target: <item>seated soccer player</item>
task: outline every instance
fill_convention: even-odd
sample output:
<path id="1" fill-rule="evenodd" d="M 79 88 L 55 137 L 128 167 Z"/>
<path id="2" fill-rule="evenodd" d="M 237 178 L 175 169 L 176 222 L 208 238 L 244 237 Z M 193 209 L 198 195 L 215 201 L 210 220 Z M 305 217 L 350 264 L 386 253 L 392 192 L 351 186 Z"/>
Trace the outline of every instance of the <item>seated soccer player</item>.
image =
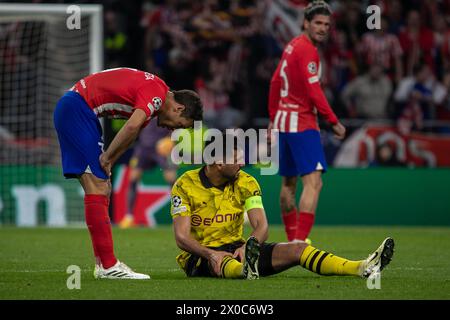
<path id="1" fill-rule="evenodd" d="M 363 260 L 352 261 L 313 247 L 304 242 L 268 243 L 268 224 L 263 206 L 261 190 L 255 178 L 241 170 L 242 165 L 238 163 L 242 153 L 235 149 L 234 154 L 199 169 L 187 171 L 175 183 L 172 190 L 171 212 L 176 242 L 182 252 L 175 259 L 188 276 L 258 279 L 261 276 L 269 276 L 298 265 L 321 275 L 348 275 L 364 277 L 375 276 L 381 272 L 391 260 L 394 252 L 394 239 L 386 238 L 376 251 Z M 249 221 L 253 230 L 246 242 L 243 236 L 244 211 L 247 211 Z"/>

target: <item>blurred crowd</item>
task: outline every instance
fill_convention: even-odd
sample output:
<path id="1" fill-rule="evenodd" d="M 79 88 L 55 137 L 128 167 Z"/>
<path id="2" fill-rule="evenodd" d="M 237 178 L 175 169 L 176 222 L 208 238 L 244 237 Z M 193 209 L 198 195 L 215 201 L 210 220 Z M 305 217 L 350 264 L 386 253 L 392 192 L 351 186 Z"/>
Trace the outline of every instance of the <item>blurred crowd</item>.
<path id="1" fill-rule="evenodd" d="M 106 68 L 126 65 L 140 67 L 162 76 L 173 89 L 190 88 L 199 92 L 205 105 L 205 122 L 211 127 L 261 127 L 267 124 L 267 96 L 271 77 L 288 37 L 279 34 L 267 20 L 268 8 L 275 4 L 292 16 L 300 26 L 303 9 L 309 1 L 295 0 L 208 0 L 204 1 L 184 0 L 151 0 L 134 3 L 137 14 L 131 21 L 121 1 L 110 1 L 105 10 L 105 36 Z M 322 83 L 331 104 L 338 115 L 343 118 L 373 120 L 387 119 L 395 120 L 402 132 L 413 130 L 429 130 L 429 120 L 450 120 L 450 0 L 337 1 L 329 1 L 333 11 L 333 24 L 328 42 L 321 49 L 322 73 Z M 367 6 L 377 4 L 381 10 L 380 29 L 369 30 L 366 23 L 368 17 Z M 129 39 L 138 44 L 136 37 L 141 40 L 138 48 L 130 46 Z"/>
<path id="2" fill-rule="evenodd" d="M 144 0 L 107 0 L 103 1 L 69 1 L 73 3 L 102 3 L 104 7 L 104 31 L 105 69 L 123 66 L 144 69 L 161 76 L 172 89 L 190 88 L 201 94 L 205 109 L 204 118 L 207 126 L 220 128 L 241 127 L 264 127 L 268 124 L 267 102 L 270 80 L 286 43 L 301 32 L 303 10 L 309 0 Z M 328 0 L 333 11 L 332 26 L 328 41 L 320 48 L 322 69 L 322 84 L 331 105 L 340 118 L 353 119 L 353 123 L 361 124 L 365 121 L 386 119 L 396 124 L 403 134 L 412 130 L 450 132 L 450 106 L 450 0 Z M 366 11 L 370 5 L 377 5 L 381 12 L 378 29 L 370 30 L 367 21 L 370 16 Z M 70 3 L 66 0 L 47 1 L 33 0 L 38 3 Z"/>
<path id="3" fill-rule="evenodd" d="M 220 128 L 239 127 L 265 127 L 268 121 L 267 102 L 270 80 L 286 43 L 301 32 L 304 7 L 308 4 L 309 0 L 139 0 L 133 1 L 121 0 L 87 1 L 70 1 L 70 3 L 102 3 L 104 7 L 104 27 L 105 69 L 123 66 L 144 69 L 161 76 L 172 89 L 190 88 L 200 93 L 205 107 L 204 119 L 207 126 Z M 395 122 L 401 132 L 407 133 L 412 130 L 449 132 L 450 106 L 450 0 L 328 0 L 333 11 L 332 26 L 328 41 L 320 48 L 322 68 L 322 83 L 331 105 L 340 118 L 355 119 L 357 124 L 369 120 L 387 119 Z M 377 5 L 381 12 L 378 29 L 370 30 L 367 23 L 370 13 L 365 12 L 370 5 Z M 69 3 L 65 0 L 47 1 L 33 0 L 37 3 Z"/>

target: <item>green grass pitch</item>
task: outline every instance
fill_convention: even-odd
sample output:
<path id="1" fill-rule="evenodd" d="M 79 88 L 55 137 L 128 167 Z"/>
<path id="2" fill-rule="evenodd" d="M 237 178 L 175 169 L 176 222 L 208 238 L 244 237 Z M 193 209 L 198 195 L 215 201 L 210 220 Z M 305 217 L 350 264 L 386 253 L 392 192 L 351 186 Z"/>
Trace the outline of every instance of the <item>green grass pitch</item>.
<path id="1" fill-rule="evenodd" d="M 148 281 L 108 280 L 94 280 L 93 275 L 93 258 L 87 229 L 52 229 L 44 228 L 24 229 L 0 227 L 0 299 L 208 299 L 403 299 L 450 299 L 450 228 L 374 227 L 328 227 L 316 226 L 311 236 L 316 247 L 350 259 L 364 258 L 379 245 L 386 236 L 392 236 L 396 242 L 396 251 L 392 262 L 382 274 L 381 289 L 368 290 L 365 279 L 350 277 L 329 277 L 319 276 L 300 267 L 296 267 L 280 274 L 255 281 L 231 280 L 201 278 L 189 279 L 179 270 L 175 260 L 178 250 L 174 242 L 172 229 L 168 227 L 145 229 L 114 230 L 116 254 L 119 258 L 137 271 L 149 273 L 153 279 Z M 69 290 L 66 285 L 68 275 L 65 271 L 69 265 L 78 265 L 81 269 L 81 290 Z M 285 237 L 281 227 L 272 225 L 269 241 L 280 241 Z"/>

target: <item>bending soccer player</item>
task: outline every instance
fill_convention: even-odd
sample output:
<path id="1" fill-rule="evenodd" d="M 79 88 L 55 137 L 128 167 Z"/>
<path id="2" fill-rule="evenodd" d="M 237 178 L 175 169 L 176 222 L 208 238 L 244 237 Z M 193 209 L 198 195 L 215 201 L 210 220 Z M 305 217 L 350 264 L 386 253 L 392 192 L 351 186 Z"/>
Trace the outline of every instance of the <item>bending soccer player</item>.
<path id="1" fill-rule="evenodd" d="M 268 106 L 270 119 L 269 130 L 275 129 L 279 130 L 279 173 L 282 177 L 282 182 L 280 194 L 280 203 L 283 223 L 284 223 L 288 241 L 298 240 L 309 241 L 308 237 L 313 226 L 320 193 L 322 186 L 322 172 L 326 172 L 327 166 L 321 141 L 317 117 L 317 112 L 331 125 L 337 139 L 344 139 L 346 128 L 341 124 L 329 105 L 320 85 L 319 81 L 321 70 L 317 45 L 325 41 L 329 31 L 331 10 L 324 1 L 314 1 L 305 8 L 303 25 L 304 33 L 292 40 L 285 48 L 280 61 L 271 81 Z M 301 176 L 303 187 L 298 209 L 296 205 L 296 192 L 298 176 Z"/>
<path id="2" fill-rule="evenodd" d="M 315 248 L 303 242 L 267 243 L 268 225 L 262 201 L 261 190 L 255 178 L 240 170 L 241 166 L 238 161 L 239 154 L 236 150 L 232 164 L 226 164 L 222 161 L 186 172 L 173 185 L 171 211 L 176 242 L 179 248 L 183 250 L 176 258 L 179 265 L 190 278 L 194 276 L 256 279 L 260 276 L 269 276 L 298 265 L 321 275 L 348 275 L 366 277 L 378 275 L 390 261 L 393 255 L 394 243 L 392 238 L 385 239 L 378 249 L 365 260 L 352 261 Z M 244 211 L 247 211 L 249 221 L 253 230 L 246 242 L 243 237 Z"/>
<path id="3" fill-rule="evenodd" d="M 152 74 L 134 69 L 118 68 L 104 71 L 90 75 L 76 83 L 59 101 L 54 112 L 54 124 L 57 132 L 61 150 L 63 173 L 66 178 L 77 178 L 84 190 L 85 217 L 91 238 L 96 262 L 94 272 L 95 278 L 122 279 L 150 279 L 148 275 L 135 272 L 115 257 L 110 219 L 108 213 L 111 185 L 110 181 L 111 167 L 137 137 L 141 129 L 147 125 L 151 118 L 157 117 L 158 126 L 169 128 L 185 128 L 192 127 L 194 121 L 202 119 L 202 105 L 197 93 L 188 90 L 170 91 L 164 81 Z M 114 138 L 107 150 L 103 153 L 102 129 L 98 118 L 104 116 L 129 119 Z"/>

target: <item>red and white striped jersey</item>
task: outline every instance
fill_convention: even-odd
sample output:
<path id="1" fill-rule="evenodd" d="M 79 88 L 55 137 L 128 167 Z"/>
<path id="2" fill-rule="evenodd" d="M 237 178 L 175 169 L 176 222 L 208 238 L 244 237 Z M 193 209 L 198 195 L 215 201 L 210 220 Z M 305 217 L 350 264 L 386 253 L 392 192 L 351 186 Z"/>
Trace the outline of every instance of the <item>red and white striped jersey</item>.
<path id="1" fill-rule="evenodd" d="M 166 95 L 169 89 L 163 80 L 153 74 L 135 69 L 125 68 L 117 68 L 106 70 L 92 74 L 79 81 L 70 89 L 80 94 L 98 117 L 122 118 L 128 119 L 135 109 L 141 109 L 146 113 L 147 117 L 146 124 L 165 103 Z"/>
<path id="2" fill-rule="evenodd" d="M 394 67 L 395 59 L 403 55 L 403 51 L 401 46 L 399 40 L 396 35 L 391 34 L 379 35 L 373 32 L 369 32 L 364 34 L 361 41 L 360 49 L 359 49 L 364 57 L 365 61 L 368 65 L 377 64 L 382 66 L 386 69 L 390 69 Z"/>
<path id="3" fill-rule="evenodd" d="M 310 129 L 319 130 L 317 118 L 317 112 L 327 120 L 330 124 L 336 124 L 338 120 L 327 101 L 319 82 L 321 71 L 319 56 L 317 49 L 308 38 L 306 35 L 300 35 L 292 40 L 286 47 L 276 70 L 271 81 L 269 97 L 269 113 L 270 119 L 273 123 L 274 129 L 278 129 L 282 132 L 301 132 Z"/>

